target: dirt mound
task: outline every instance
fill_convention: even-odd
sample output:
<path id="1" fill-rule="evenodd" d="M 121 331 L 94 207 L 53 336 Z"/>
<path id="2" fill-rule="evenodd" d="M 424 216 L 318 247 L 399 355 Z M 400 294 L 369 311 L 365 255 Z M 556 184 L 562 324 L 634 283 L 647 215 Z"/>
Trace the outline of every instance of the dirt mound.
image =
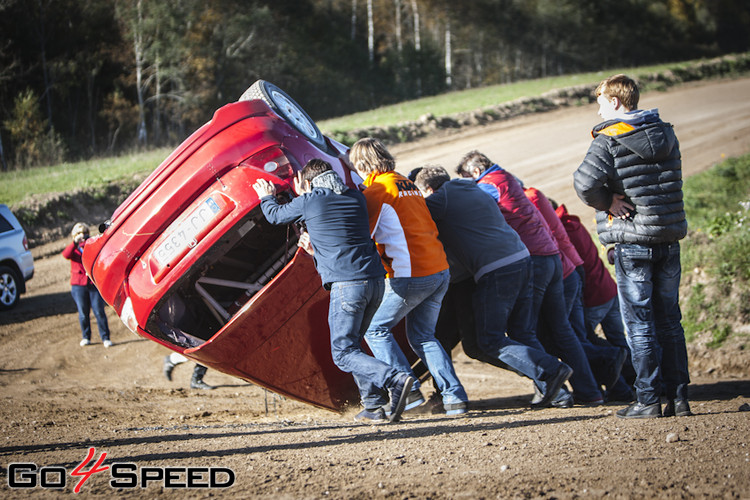
<path id="1" fill-rule="evenodd" d="M 116 183 L 65 193 L 53 193 L 32 196 L 10 208 L 22 223 L 32 248 L 67 236 L 76 222 L 84 222 L 90 226 L 93 234 L 98 234 L 96 228 L 110 217 L 114 211 L 140 183 L 145 176 L 136 176 Z"/>

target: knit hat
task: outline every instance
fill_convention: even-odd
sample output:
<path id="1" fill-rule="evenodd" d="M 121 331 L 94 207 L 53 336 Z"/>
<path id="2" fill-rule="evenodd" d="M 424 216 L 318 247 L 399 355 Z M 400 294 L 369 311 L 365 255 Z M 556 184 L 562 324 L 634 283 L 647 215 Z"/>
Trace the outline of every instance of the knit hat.
<path id="1" fill-rule="evenodd" d="M 344 183 L 336 172 L 332 170 L 328 170 L 312 179 L 311 184 L 312 188 L 327 188 L 333 191 L 337 194 L 343 194 L 348 188 Z"/>

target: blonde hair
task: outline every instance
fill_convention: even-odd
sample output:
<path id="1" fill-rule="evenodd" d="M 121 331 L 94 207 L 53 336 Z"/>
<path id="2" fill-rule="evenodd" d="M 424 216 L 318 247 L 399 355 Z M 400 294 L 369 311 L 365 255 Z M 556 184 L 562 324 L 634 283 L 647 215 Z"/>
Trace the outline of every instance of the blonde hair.
<path id="1" fill-rule="evenodd" d="M 71 236 L 74 237 L 78 234 L 82 234 L 87 235 L 89 234 L 89 230 L 86 224 L 79 222 L 73 226 L 71 233 Z"/>
<path id="2" fill-rule="evenodd" d="M 607 97 L 615 97 L 630 111 L 638 109 L 639 99 L 639 90 L 635 81 L 623 74 L 616 74 L 600 82 L 595 91 L 597 97 L 604 95 Z"/>
<path id="3" fill-rule="evenodd" d="M 395 160 L 382 143 L 377 139 L 369 137 L 358 140 L 351 148 L 349 152 L 349 157 L 352 164 L 356 169 L 367 174 L 374 172 L 387 172 L 395 170 Z"/>

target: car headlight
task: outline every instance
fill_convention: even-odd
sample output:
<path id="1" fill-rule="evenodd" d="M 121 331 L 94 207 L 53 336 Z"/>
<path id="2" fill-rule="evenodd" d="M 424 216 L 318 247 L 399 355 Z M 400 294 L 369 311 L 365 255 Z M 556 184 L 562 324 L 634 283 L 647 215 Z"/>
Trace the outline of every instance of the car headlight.
<path id="1" fill-rule="evenodd" d="M 122 308 L 120 315 L 120 319 L 124 324 L 132 333 L 137 334 L 137 326 L 138 326 L 134 310 L 133 309 L 131 299 L 128 297 L 125 301 Z"/>

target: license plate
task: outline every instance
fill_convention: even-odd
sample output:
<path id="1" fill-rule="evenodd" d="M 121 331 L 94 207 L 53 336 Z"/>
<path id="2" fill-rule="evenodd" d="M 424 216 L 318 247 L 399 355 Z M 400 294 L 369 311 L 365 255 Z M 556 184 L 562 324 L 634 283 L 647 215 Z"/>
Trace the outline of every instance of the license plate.
<path id="1" fill-rule="evenodd" d="M 211 223 L 215 216 L 221 209 L 215 200 L 211 196 L 196 208 L 186 219 L 181 222 L 157 248 L 154 252 L 154 257 L 161 266 L 166 266 L 183 253 L 185 249 L 193 247 L 197 244 L 197 239 Z"/>

